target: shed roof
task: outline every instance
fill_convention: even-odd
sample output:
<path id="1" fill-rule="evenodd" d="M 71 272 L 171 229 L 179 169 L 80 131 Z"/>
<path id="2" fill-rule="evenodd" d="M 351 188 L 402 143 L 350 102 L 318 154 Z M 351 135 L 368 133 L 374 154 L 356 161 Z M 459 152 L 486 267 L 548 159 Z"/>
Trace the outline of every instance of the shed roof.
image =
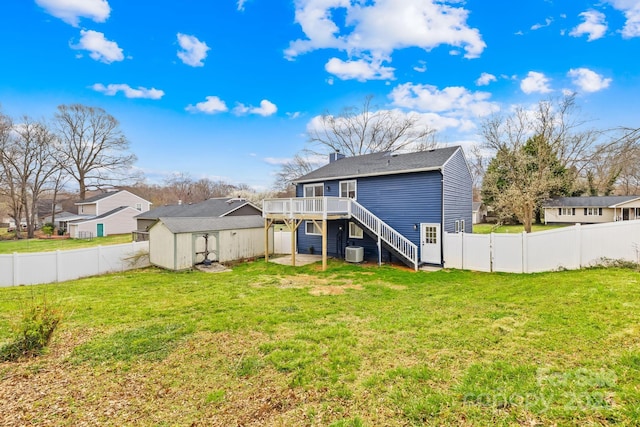
<path id="1" fill-rule="evenodd" d="M 244 215 L 240 216 L 220 217 L 162 217 L 158 219 L 173 233 L 183 233 L 243 229 L 264 227 L 264 221 L 261 216 L 253 215 Z"/>
<path id="2" fill-rule="evenodd" d="M 384 152 L 340 158 L 293 181 L 295 183 L 301 183 L 319 181 L 330 179 L 341 179 L 359 177 L 397 174 L 421 171 L 436 170 L 442 168 L 446 163 L 460 147 L 456 146 L 418 152 L 400 154 L 393 152 Z"/>
<path id="3" fill-rule="evenodd" d="M 545 203 L 543 207 L 614 207 L 620 204 L 628 202 L 640 198 L 640 196 L 587 196 L 583 197 L 561 197 L 552 199 Z"/>
<path id="4" fill-rule="evenodd" d="M 160 218 L 177 217 L 222 217 L 246 205 L 254 207 L 258 214 L 261 210 L 246 200 L 226 197 L 228 198 L 214 198 L 193 204 L 185 204 L 161 206 L 138 215 L 135 219 L 151 219 L 156 220 Z"/>

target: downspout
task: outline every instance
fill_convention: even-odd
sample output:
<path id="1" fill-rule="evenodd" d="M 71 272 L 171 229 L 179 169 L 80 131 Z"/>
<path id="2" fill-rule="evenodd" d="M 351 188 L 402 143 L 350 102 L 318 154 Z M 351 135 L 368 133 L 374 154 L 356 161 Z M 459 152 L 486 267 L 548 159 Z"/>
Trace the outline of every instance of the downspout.
<path id="1" fill-rule="evenodd" d="M 441 255 L 441 261 L 440 265 L 444 267 L 444 235 L 445 229 L 444 231 L 445 219 L 445 209 L 444 186 L 444 168 L 441 168 L 440 170 L 442 178 L 441 179 L 441 206 L 442 210 L 441 221 L 441 233 L 440 237 Z"/>

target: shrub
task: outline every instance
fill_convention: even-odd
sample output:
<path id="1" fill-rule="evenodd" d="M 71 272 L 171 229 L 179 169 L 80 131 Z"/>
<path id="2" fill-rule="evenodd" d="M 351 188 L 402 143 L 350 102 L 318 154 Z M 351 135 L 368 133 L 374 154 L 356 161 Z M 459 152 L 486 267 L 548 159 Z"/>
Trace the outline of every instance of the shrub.
<path id="1" fill-rule="evenodd" d="M 41 304 L 33 303 L 24 312 L 19 322 L 14 328 L 14 336 L 13 341 L 0 347 L 0 361 L 14 361 L 24 356 L 36 356 L 42 353 L 42 351 L 48 344 L 54 331 L 61 320 L 62 317 L 60 312 L 43 301 Z"/>

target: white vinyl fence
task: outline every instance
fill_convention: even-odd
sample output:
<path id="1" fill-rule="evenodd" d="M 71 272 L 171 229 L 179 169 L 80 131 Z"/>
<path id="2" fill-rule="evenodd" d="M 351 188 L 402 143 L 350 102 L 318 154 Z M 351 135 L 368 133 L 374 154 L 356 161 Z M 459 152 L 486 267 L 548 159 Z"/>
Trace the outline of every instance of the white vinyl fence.
<path id="1" fill-rule="evenodd" d="M 281 231 L 277 230 L 273 232 L 274 246 L 274 254 L 291 254 L 291 231 Z"/>
<path id="2" fill-rule="evenodd" d="M 0 255 L 0 287 L 40 284 L 66 281 L 89 276 L 122 271 L 149 266 L 149 241 L 143 241 L 117 245 L 101 246 L 90 248 L 62 251 L 34 253 L 17 253 L 6 255 Z"/>
<path id="3" fill-rule="evenodd" d="M 444 255 L 445 267 L 491 272 L 531 273 L 564 269 L 577 269 L 601 263 L 604 259 L 640 262 L 640 220 L 589 225 L 580 225 L 533 233 L 510 234 L 494 233 L 488 234 L 444 233 Z"/>

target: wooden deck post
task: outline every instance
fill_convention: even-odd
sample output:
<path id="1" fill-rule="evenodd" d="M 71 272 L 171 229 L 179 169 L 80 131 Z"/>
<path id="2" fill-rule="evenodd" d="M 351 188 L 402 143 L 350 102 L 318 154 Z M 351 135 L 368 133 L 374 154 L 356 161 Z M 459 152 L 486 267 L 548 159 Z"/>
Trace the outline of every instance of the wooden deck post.
<path id="1" fill-rule="evenodd" d="M 325 217 L 322 221 L 322 270 L 325 271 L 327 267 L 327 221 Z"/>
<path id="2" fill-rule="evenodd" d="M 291 231 L 291 252 L 292 266 L 296 266 L 296 253 L 295 249 L 297 229 L 297 225 L 295 224 L 298 220 L 292 219 L 290 224 L 289 227 Z"/>
<path id="3" fill-rule="evenodd" d="M 269 258 L 269 229 L 272 225 L 272 221 L 268 219 L 265 218 L 265 262 L 268 262 Z"/>

